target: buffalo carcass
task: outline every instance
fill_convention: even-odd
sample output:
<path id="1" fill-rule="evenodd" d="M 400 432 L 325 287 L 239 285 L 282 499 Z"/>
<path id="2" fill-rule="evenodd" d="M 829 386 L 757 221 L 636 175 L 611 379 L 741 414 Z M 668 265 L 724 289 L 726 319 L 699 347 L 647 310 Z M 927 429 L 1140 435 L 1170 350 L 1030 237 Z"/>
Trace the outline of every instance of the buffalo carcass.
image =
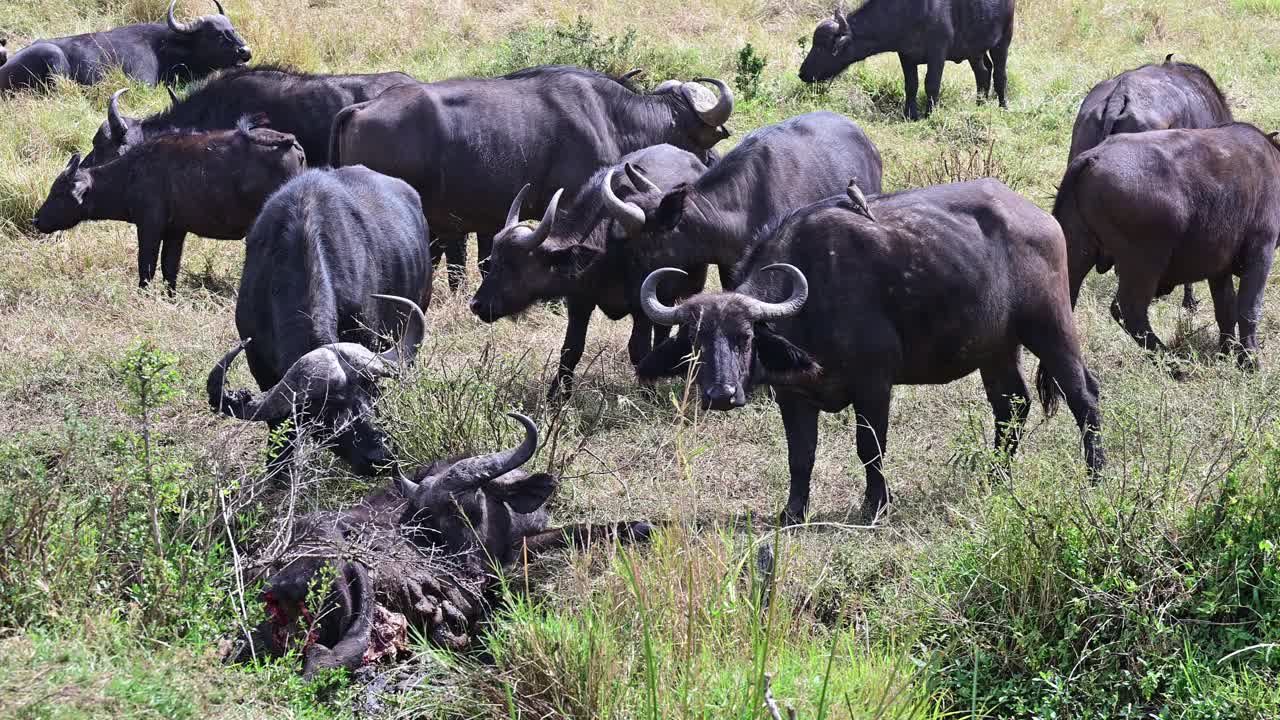
<path id="1" fill-rule="evenodd" d="M 756 130 L 694 182 L 680 185 L 665 192 L 645 183 L 642 174 L 632 173 L 645 189 L 626 200 L 605 198 L 605 208 L 621 227 L 632 248 L 627 252 L 652 266 L 694 267 L 709 264 L 731 269 L 741 259 L 753 235 L 788 212 L 843 191 L 852 176 L 868 194 L 881 192 L 882 161 L 877 148 L 855 123 L 842 115 L 821 111 L 802 115 Z M 733 273 L 722 273 L 721 284 L 728 289 L 735 285 Z"/>
<path id="2" fill-rule="evenodd" d="M 704 160 L 711 147 L 729 134 L 723 126 L 733 111 L 731 90 L 720 80 L 702 80 L 718 87 L 719 98 L 695 82 L 666 81 L 649 94 L 635 93 L 624 80 L 576 67 L 553 66 L 532 68 L 497 78 L 471 78 L 395 87 L 373 100 L 344 109 L 334 120 L 330 160 L 335 165 L 361 164 L 409 182 L 421 193 L 429 224 L 438 237 L 435 253 L 448 252 L 451 288 L 461 284 L 465 233 L 478 233 L 480 262 L 488 257 L 492 236 L 502 228 L 510 200 L 529 182 L 524 208 L 544 208 L 556 190 L 564 187 L 571 196 L 599 168 L 641 148 L 666 143 L 697 154 Z"/>
<path id="3" fill-rule="evenodd" d="M 207 386 L 212 409 L 240 419 L 265 421 L 274 428 L 291 419 L 319 424 L 332 438 L 334 451 L 361 474 L 374 474 L 393 463 L 386 434 L 373 422 L 378 380 L 413 360 L 425 331 L 425 318 L 417 307 L 427 307 L 432 293 L 427 232 L 416 192 L 404 182 L 358 167 L 335 170 L 312 170 L 292 180 L 268 200 L 247 238 L 245 262 L 236 305 L 236 326 L 245 346 L 249 369 L 263 393 L 255 396 L 247 391 L 228 393 L 223 389 L 225 371 L 242 347 L 234 348 L 211 372 Z M 407 314 L 408 323 L 397 345 L 379 354 L 372 350 L 403 323 Z M 398 296 L 398 308 L 378 297 Z M 274 462 L 289 457 L 289 443 Z"/>
<path id="4" fill-rule="evenodd" d="M 980 99 L 988 95 L 994 78 L 995 91 L 1001 107 L 1006 107 L 1007 59 L 1013 31 L 1014 0 L 869 0 L 847 16 L 838 7 L 833 18 L 822 21 L 814 31 L 811 48 L 799 71 L 800 80 L 807 83 L 826 81 L 834 77 L 851 64 L 884 52 L 897 52 L 903 69 L 906 100 L 905 117 L 917 120 L 918 65 L 926 65 L 925 93 L 927 102 L 926 114 L 932 111 L 938 102 L 945 63 L 969 61 L 973 71 Z"/>
<path id="5" fill-rule="evenodd" d="M 108 108 L 107 117 L 94 135 L 92 151 L 84 158 L 84 164 L 91 165 L 107 161 L 122 154 L 131 146 L 161 134 L 233 128 L 243 115 L 265 116 L 273 129 L 294 134 L 303 149 L 312 168 L 329 165 L 329 138 L 333 119 L 343 107 L 371 99 L 393 85 L 415 82 L 412 77 L 400 72 L 347 75 L 325 75 L 305 73 L 286 67 L 259 65 L 225 70 L 209 78 L 182 98 L 172 95 L 173 102 L 169 109 L 142 119 L 123 116 L 114 97 Z"/>
<path id="6" fill-rule="evenodd" d="M 137 226 L 139 286 L 146 287 L 154 277 L 158 260 L 170 292 L 174 291 L 187 232 L 215 239 L 236 240 L 244 237 L 269 195 L 305 169 L 305 155 L 293 136 L 253 125 L 247 117 L 233 130 L 164 135 L 136 145 L 124 156 L 94 167 L 83 167 L 78 153 L 55 180 L 49 194 L 32 222 L 42 234 L 68 229 L 86 220 L 119 220 Z"/>
<path id="7" fill-rule="evenodd" d="M 1099 144 L 1111 135 L 1177 128 L 1209 128 L 1232 122 L 1233 118 L 1225 97 L 1209 74 L 1197 65 L 1172 61 L 1170 54 L 1162 64 L 1149 64 L 1120 74 L 1095 86 L 1083 101 L 1074 125 L 1068 161 Z M 1196 305 L 1192 285 L 1184 287 L 1183 307 L 1193 310 Z M 1104 258 L 1099 262 L 1099 270 L 1105 272 L 1111 262 Z"/>
<path id="8" fill-rule="evenodd" d="M 319 512 L 303 517 L 292 529 L 293 542 L 269 564 L 275 568 L 260 596 L 267 608 L 267 618 L 254 635 L 260 653 L 283 655 L 295 634 L 303 635 L 304 674 L 335 667 L 353 668 L 397 651 L 394 629 L 412 626 L 436 644 L 454 650 L 465 648 L 494 600 L 496 580 L 526 556 L 569 545 L 583 547 L 593 541 L 644 541 L 653 529 L 644 522 L 552 528 L 544 504 L 557 485 L 557 479 L 545 473 L 530 474 L 518 468 L 531 458 L 537 446 L 537 427 L 526 416 L 511 413 L 526 428 L 526 439 L 516 448 L 484 456 L 456 458 L 417 469 L 412 480 L 401 476 L 396 486 L 371 495 L 356 508 L 338 512 Z M 327 566 L 333 578 L 324 597 L 308 602 L 308 594 Z"/>
<path id="9" fill-rule="evenodd" d="M 857 414 L 856 449 L 867 474 L 866 512 L 873 517 L 890 499 L 880 464 L 886 447 L 891 393 L 894 385 L 945 384 L 979 370 L 996 417 L 996 447 L 1012 454 L 1028 409 L 1028 393 L 1019 365 L 1023 345 L 1042 360 L 1036 383 L 1046 411 L 1052 413 L 1061 392 L 1081 428 L 1087 463 L 1092 475 L 1104 464 L 1099 439 L 1098 385 L 1084 365 L 1072 319 L 1063 234 L 1052 217 L 995 180 L 983 180 L 908 191 L 866 200 L 854 185 L 846 197 L 831 198 L 795 211 L 759 237 L 737 271 L 746 281 L 733 292 L 702 293 L 673 308 L 654 298 L 653 285 L 670 270 L 658 270 L 645 281 L 644 304 L 653 322 L 680 326 L 679 334 L 655 350 L 638 369 L 642 380 L 677 373 L 692 351 L 700 352 L 696 378 L 704 407 L 723 411 L 744 405 L 752 385 L 765 384 L 775 387 L 787 437 L 791 484 L 783 522 L 801 522 L 807 507 L 821 411 L 836 413 L 852 404 Z"/>
<path id="10" fill-rule="evenodd" d="M 1053 213 L 1065 231 L 1070 265 L 1070 291 L 1073 306 L 1087 273 L 1104 261 L 1115 264 L 1119 289 L 1110 310 L 1115 318 L 1141 346 L 1152 352 L 1166 349 L 1148 322 L 1148 308 L 1154 297 L 1171 292 L 1178 285 L 1208 279 L 1224 354 L 1237 350 L 1240 363 L 1253 366 L 1266 282 L 1280 234 L 1280 151 L 1276 139 L 1245 123 L 1235 123 L 1212 129 L 1178 129 L 1115 135 L 1073 159 L 1060 185 Z M 1238 296 L 1232 276 L 1241 277 Z"/>
<path id="11" fill-rule="evenodd" d="M 707 168 L 695 155 L 669 145 L 659 145 L 628 154 L 618 164 L 602 168 L 588 180 L 570 206 L 560 213 L 550 205 L 537 231 L 517 224 L 526 191 L 516 197 L 505 229 L 495 239 L 487 273 L 469 306 L 474 314 L 487 323 L 518 313 L 538 301 L 563 297 L 567 299 L 568 321 L 558 370 L 549 394 L 570 393 L 574 370 L 583 353 L 590 316 L 597 306 L 611 320 L 631 315 L 632 329 L 628 350 L 632 363 L 637 364 L 670 333 L 667 327 L 650 324 L 639 303 L 639 287 L 644 278 L 657 266 L 634 254 L 624 241 L 625 228 L 605 210 L 606 197 L 615 202 L 628 200 L 642 189 L 659 191 L 697 180 Z M 707 266 L 694 264 L 684 267 L 690 278 L 664 286 L 662 296 L 666 303 L 702 290 Z"/>
<path id="12" fill-rule="evenodd" d="M 111 66 L 120 66 L 126 75 L 140 82 L 156 85 L 200 78 L 215 70 L 248 62 L 252 52 L 236 31 L 217 0 L 218 14 L 200 17 L 188 23 L 180 23 L 174 18 L 174 0 L 170 3 L 166 23 L 141 23 L 100 32 L 37 41 L 19 51 L 6 63 L 0 65 L 0 92 L 40 86 L 51 82 L 55 76 L 65 76 L 81 84 L 90 85 L 99 82 Z"/>

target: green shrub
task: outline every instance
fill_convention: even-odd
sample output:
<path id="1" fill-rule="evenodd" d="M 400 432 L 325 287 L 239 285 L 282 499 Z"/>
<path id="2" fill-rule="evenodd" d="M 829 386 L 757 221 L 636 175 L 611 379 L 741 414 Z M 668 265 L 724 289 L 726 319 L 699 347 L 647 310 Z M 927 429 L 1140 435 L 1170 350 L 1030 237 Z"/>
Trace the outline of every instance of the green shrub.
<path id="1" fill-rule="evenodd" d="M 734 84 L 743 100 L 752 100 L 760 93 L 763 72 L 768 63 L 767 59 L 758 53 L 751 43 L 746 43 L 737 54 Z"/>

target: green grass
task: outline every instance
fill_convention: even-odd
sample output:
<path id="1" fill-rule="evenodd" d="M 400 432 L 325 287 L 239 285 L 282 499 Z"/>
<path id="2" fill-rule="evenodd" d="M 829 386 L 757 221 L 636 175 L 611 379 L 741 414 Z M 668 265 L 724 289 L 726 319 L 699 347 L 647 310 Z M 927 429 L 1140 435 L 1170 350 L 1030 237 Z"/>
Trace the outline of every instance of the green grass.
<path id="1" fill-rule="evenodd" d="M 1211 359 L 1216 330 L 1208 302 L 1192 316 L 1163 300 L 1152 307 L 1154 324 L 1188 362 L 1189 380 L 1177 384 L 1150 364 L 1108 316 L 1114 274 L 1087 281 L 1076 316 L 1088 364 L 1101 380 L 1109 467 L 1098 487 L 1087 483 L 1072 422 L 1032 415 L 1009 477 L 989 480 L 991 419 L 979 379 L 895 391 L 886 471 L 898 501 L 881 528 L 856 528 L 863 486 L 850 413 L 824 417 L 811 498 L 816 524 L 781 537 L 766 606 L 755 555 L 786 495 L 788 473 L 778 408 L 763 393 L 734 414 L 698 415 L 684 406 L 680 381 L 647 395 L 637 387 L 625 355 L 626 323 L 594 322 L 574 399 L 558 409 L 542 400 L 565 325 L 561 306 L 539 306 L 515 321 L 482 326 L 439 280 L 420 367 L 384 400 L 383 417 L 410 458 L 422 460 L 509 443 L 516 432 L 500 413 L 518 406 L 538 419 L 546 442 L 531 465 L 565 475 L 551 508 L 558 523 L 648 518 L 672 523 L 652 547 L 551 557 L 510 578 L 511 599 L 473 655 L 449 656 L 420 645 L 405 665 L 429 673 L 423 688 L 387 701 L 390 717 L 762 718 L 763 675 L 802 718 L 1055 717 L 1268 718 L 1280 715 L 1277 687 L 1276 477 L 1278 291 L 1269 290 L 1260 373 L 1247 374 Z M 239 244 L 190 239 L 176 297 L 135 290 L 135 232 L 123 223 L 95 223 L 44 238 L 27 224 L 71 152 L 86 151 L 112 90 L 128 83 L 119 75 L 92 89 L 61 82 L 46 94 L 0 99 L 0 338 L 0 715 L 22 717 L 348 717 L 360 693 L 341 676 L 304 684 L 289 663 L 230 668 L 219 661 L 219 642 L 262 617 L 234 564 L 272 539 L 279 515 L 348 502 L 370 489 L 324 453 L 309 453 L 295 495 L 260 492 L 264 428 L 217 419 L 203 403 L 205 374 L 235 338 L 233 311 L 242 253 Z M 753 128 L 821 107 L 851 115 L 881 148 L 889 189 L 994 175 L 1047 209 L 1061 177 L 1077 103 L 1096 81 L 1172 52 L 1217 76 L 1239 119 L 1279 129 L 1280 9 L 1274 0 L 1021 2 L 1010 68 L 1010 110 L 976 102 L 967 66 L 947 66 L 940 112 L 916 124 L 899 120 L 903 86 L 896 58 L 877 56 L 816 89 L 795 78 L 815 21 L 831 12 L 828 3 L 743 0 L 624 2 L 399 3 L 388 0 L 233 0 L 224 4 L 260 59 L 318 71 L 406 70 L 425 81 L 562 61 L 618 72 L 645 66 L 644 83 L 711 74 L 739 84 L 734 143 Z M 0 5 L 11 54 L 34 38 L 87 31 L 164 13 L 156 1 L 16 0 Z M 124 358 L 174 359 L 146 415 L 151 445 L 142 444 L 137 388 Z M 125 112 L 137 116 L 165 107 L 164 90 L 130 85 Z M 234 385 L 252 385 L 242 365 L 231 373 Z M 184 0 L 183 14 L 210 10 Z"/>

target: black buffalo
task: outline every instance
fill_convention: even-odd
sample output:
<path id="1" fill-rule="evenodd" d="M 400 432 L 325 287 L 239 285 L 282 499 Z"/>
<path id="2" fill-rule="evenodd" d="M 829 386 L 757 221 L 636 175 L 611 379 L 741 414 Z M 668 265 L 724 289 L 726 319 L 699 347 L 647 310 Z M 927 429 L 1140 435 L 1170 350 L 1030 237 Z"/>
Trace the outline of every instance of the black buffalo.
<path id="1" fill-rule="evenodd" d="M 342 108 L 375 97 L 389 87 L 415 81 L 409 76 L 400 72 L 348 75 L 322 75 L 299 72 L 290 68 L 260 65 L 226 70 L 208 79 L 181 99 L 174 95 L 171 108 L 143 119 L 123 116 L 115 102 L 108 106 L 107 117 L 93 138 L 93 149 L 84 159 L 86 166 L 104 162 L 123 153 L 127 148 L 154 136 L 181 131 L 231 129 L 243 115 L 263 115 L 276 130 L 293 134 L 303 148 L 312 167 L 329 165 L 329 135 L 333 119 Z"/>
<path id="2" fill-rule="evenodd" d="M 1208 279 L 1224 354 L 1239 350 L 1239 361 L 1252 366 L 1266 284 L 1280 232 L 1280 150 L 1274 138 L 1247 124 L 1235 123 L 1212 129 L 1178 129 L 1116 135 L 1074 158 L 1063 178 L 1053 210 L 1065 233 L 1069 252 L 1071 300 L 1074 305 L 1086 274 L 1103 263 L 1115 266 L 1119 284 L 1111 312 L 1135 340 L 1150 352 L 1165 349 L 1148 322 L 1148 307 L 1154 297 L 1169 293 L 1178 285 Z M 1232 276 L 1241 278 L 1238 296 Z"/>
<path id="3" fill-rule="evenodd" d="M 1095 86 L 1083 101 L 1074 125 L 1068 162 L 1114 134 L 1130 133 L 1179 128 L 1209 128 L 1232 122 L 1233 118 L 1225 97 L 1209 74 L 1197 65 L 1172 61 L 1170 54 L 1162 64 L 1149 64 L 1120 74 Z M 1196 304 L 1192 287 L 1189 283 L 1184 289 L 1183 306 L 1192 310 Z"/>
<path id="4" fill-rule="evenodd" d="M 847 16 L 838 8 L 833 18 L 822 21 L 815 30 L 810 50 L 799 71 L 799 78 L 807 83 L 829 80 L 853 63 L 884 52 L 897 52 L 903 69 L 906 100 L 905 116 L 917 120 L 918 65 L 927 65 L 925 84 L 926 114 L 934 109 L 938 101 L 945 62 L 969 61 L 973 71 L 980 99 L 988 95 L 994 78 L 995 91 L 1001 107 L 1006 107 L 1007 59 L 1013 31 L 1014 0 L 869 0 Z"/>
<path id="5" fill-rule="evenodd" d="M 305 169 L 305 156 L 292 135 L 255 127 L 245 117 L 234 130 L 165 135 L 140 143 L 118 159 L 93 167 L 83 167 L 79 154 L 73 156 L 64 171 L 58 176 L 32 223 L 42 234 L 68 229 L 86 220 L 114 220 L 132 223 L 137 227 L 139 286 L 146 287 L 154 277 L 158 261 L 169 290 L 174 291 L 187 232 L 211 238 L 230 240 L 244 238 L 269 195 Z"/>
<path id="6" fill-rule="evenodd" d="M 1072 319 L 1063 234 L 1052 217 L 995 180 L 984 180 L 908 191 L 865 201 L 859 192 L 818 202 L 788 215 L 775 229 L 761 234 L 737 271 L 746 281 L 733 292 L 702 293 L 675 307 L 664 306 L 653 294 L 654 283 L 668 271 L 657 271 L 644 284 L 645 309 L 655 322 L 680 325 L 680 332 L 643 362 L 638 374 L 645 380 L 676 372 L 692 351 L 700 351 L 697 379 L 704 407 L 723 410 L 744 405 L 751 386 L 764 383 L 775 387 L 787 437 L 791 484 L 783 522 L 800 522 L 806 511 L 818 432 L 819 411 L 838 412 L 852 404 L 857 414 L 857 453 L 867 472 L 866 509 L 873 517 L 890 499 L 881 468 L 893 386 L 949 383 L 979 370 L 995 414 L 997 448 L 1012 453 L 1018 441 L 1016 430 L 1028 414 L 1028 392 L 1020 367 L 1022 345 L 1042 360 L 1036 382 L 1046 411 L 1051 412 L 1061 391 L 1082 430 L 1088 467 L 1095 473 L 1104 461 L 1099 442 L 1098 385 L 1084 365 Z"/>
<path id="7" fill-rule="evenodd" d="M 668 328 L 651 324 L 639 305 L 639 287 L 646 275 L 657 267 L 634 254 L 624 239 L 625 228 L 610 216 L 604 203 L 629 200 L 640 188 L 661 190 L 697 180 L 707 168 L 695 155 L 669 145 L 659 145 L 628 154 L 617 164 L 599 170 L 588 180 L 571 204 L 559 213 L 551 206 L 536 231 L 517 224 L 524 198 L 522 193 L 514 202 L 507 226 L 495 239 L 487 273 L 470 304 L 471 311 L 486 323 L 518 313 L 540 300 L 567 298 L 568 322 L 557 373 L 550 393 L 570 392 L 574 370 L 582 355 L 591 314 L 598 307 L 611 320 L 631 316 L 632 329 L 628 350 L 633 365 L 638 363 L 670 333 Z M 706 278 L 706 265 L 689 265 L 689 279 L 664 286 L 663 299 L 667 302 L 700 291 Z"/>
<path id="8" fill-rule="evenodd" d="M 240 337 L 248 341 L 245 352 L 250 370 L 263 394 L 223 391 L 225 371 L 241 348 L 233 349 L 209 375 L 209 403 L 217 411 L 242 419 L 264 421 L 275 427 L 291 419 L 315 421 L 333 436 L 334 450 L 358 472 L 369 475 L 393 464 L 385 433 L 373 423 L 377 379 L 412 361 L 424 333 L 425 318 L 417 307 L 428 307 L 432 283 L 427 234 L 417 193 L 406 184 L 360 167 L 309 171 L 293 179 L 268 200 L 247 238 L 245 262 L 236 307 L 236 324 Z M 371 351 L 409 315 L 400 343 L 380 354 Z M 376 298 L 396 295 L 411 313 Z"/>
<path id="9" fill-rule="evenodd" d="M 65 76 L 81 84 L 90 85 L 100 82 L 110 67 L 120 66 L 126 75 L 140 82 L 151 84 L 171 83 L 200 78 L 216 70 L 247 62 L 251 57 L 250 49 L 234 29 L 219 3 L 215 0 L 219 14 L 200 17 L 187 24 L 174 20 L 174 0 L 168 8 L 167 23 L 142 23 L 100 32 L 37 41 L 18 52 L 6 63 L 0 63 L 0 92 L 49 84 L 55 76 Z"/>
<path id="10" fill-rule="evenodd" d="M 492 236 L 502 229 L 508 205 L 526 183 L 532 185 L 524 208 L 543 208 L 560 187 L 573 195 L 597 169 L 643 147 L 665 143 L 705 156 L 712 146 L 729 134 L 723 127 L 733 109 L 733 97 L 727 86 L 718 80 L 704 80 L 719 88 L 719 98 L 697 83 L 665 82 L 650 94 L 636 93 L 622 80 L 576 67 L 553 66 L 532 68 L 497 78 L 471 78 L 396 87 L 371 101 L 344 109 L 334 121 L 330 159 L 334 165 L 361 164 L 407 181 L 420 192 L 430 225 L 439 238 L 435 252 L 448 251 L 451 287 L 461 283 L 462 236 L 475 231 L 480 239 L 480 259 L 487 258 Z"/>
<path id="11" fill-rule="evenodd" d="M 756 130 L 694 182 L 683 184 L 665 192 L 648 185 L 627 200 L 606 198 L 605 207 L 622 228 L 634 249 L 627 251 L 654 266 L 667 265 L 682 268 L 711 264 L 730 269 L 740 260 L 753 234 L 790 211 L 843 191 L 852 176 L 869 194 L 881 192 L 882 160 L 876 147 L 854 121 L 834 113 L 822 111 L 802 115 Z M 733 278 L 721 275 L 722 286 L 733 287 Z"/>

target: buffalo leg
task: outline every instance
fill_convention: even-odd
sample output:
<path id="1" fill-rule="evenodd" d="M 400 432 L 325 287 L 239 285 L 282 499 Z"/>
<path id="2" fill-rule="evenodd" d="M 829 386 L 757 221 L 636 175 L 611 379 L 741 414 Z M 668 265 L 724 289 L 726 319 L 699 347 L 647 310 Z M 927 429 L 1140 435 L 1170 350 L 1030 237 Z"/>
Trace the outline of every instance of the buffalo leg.
<path id="1" fill-rule="evenodd" d="M 171 294 L 176 292 L 177 277 L 184 248 L 186 233 L 184 229 L 171 229 L 166 230 L 163 240 L 161 259 L 161 266 L 162 274 Z"/>
<path id="2" fill-rule="evenodd" d="M 1193 283 L 1188 283 L 1184 285 L 1184 295 L 1182 303 L 1182 307 L 1188 311 L 1195 311 L 1199 304 L 1195 296 Z"/>
<path id="3" fill-rule="evenodd" d="M 139 224 L 137 231 L 139 245 L 138 258 L 139 288 L 146 288 L 154 277 L 164 235 L 164 230 L 150 224 Z"/>
<path id="4" fill-rule="evenodd" d="M 456 291 L 460 286 L 465 274 L 465 235 L 459 234 L 442 234 L 433 236 L 430 245 L 430 255 L 433 268 L 437 267 L 442 256 L 446 259 L 449 286 L 451 290 Z"/>
<path id="5" fill-rule="evenodd" d="M 1251 370 L 1258 367 L 1256 354 L 1258 349 L 1257 331 L 1262 315 L 1266 283 L 1273 262 L 1276 244 L 1275 238 L 1264 238 L 1252 245 L 1259 248 L 1259 251 L 1242 275 L 1238 295 L 1239 336 L 1242 352 L 1238 359 L 1241 366 Z"/>
<path id="6" fill-rule="evenodd" d="M 1219 353 L 1226 358 L 1232 355 L 1239 345 L 1236 336 L 1236 328 L 1238 320 L 1238 308 L 1233 276 L 1229 271 L 1209 280 L 1209 284 L 1216 320 L 1219 330 Z"/>
<path id="7" fill-rule="evenodd" d="M 1028 323 L 1024 339 L 1027 347 L 1041 362 L 1037 385 L 1043 401 L 1058 391 L 1064 396 L 1082 434 L 1082 442 L 1090 478 L 1096 482 L 1106 459 L 1101 444 L 1101 418 L 1099 410 L 1100 387 L 1083 362 L 1078 340 L 1071 325 L 1071 316 L 1061 312 L 1055 320 Z"/>
<path id="8" fill-rule="evenodd" d="M 655 326 L 641 313 L 633 313 L 632 318 L 632 329 L 628 345 L 629 358 L 634 368 L 651 352 L 653 345 L 653 337 Z"/>
<path id="9" fill-rule="evenodd" d="M 993 67 L 993 83 L 1000 107 L 1007 109 L 1007 63 L 1009 47 L 1009 42 L 1007 39 L 1004 43 L 990 50 L 990 55 Z"/>
<path id="10" fill-rule="evenodd" d="M 568 301 L 568 324 L 561 351 L 560 360 L 555 378 L 548 393 L 548 398 L 553 401 L 558 397 L 568 397 L 572 392 L 574 371 L 584 351 L 587 332 L 591 315 L 595 307 L 593 303 L 571 297 Z"/>
<path id="11" fill-rule="evenodd" d="M 787 503 L 780 519 L 782 526 L 799 524 L 804 521 L 810 494 L 810 487 L 818 437 L 819 408 L 799 396 L 780 391 L 777 399 L 782 417 L 787 444 L 790 485 Z"/>
<path id="12" fill-rule="evenodd" d="M 917 97 L 919 89 L 918 68 L 917 64 L 900 53 L 899 57 L 904 77 L 904 86 L 905 102 L 904 115 L 909 120 L 917 120 L 919 116 L 917 101 Z"/>
<path id="13" fill-rule="evenodd" d="M 651 347 L 655 348 L 660 344 L 666 341 L 670 336 L 672 329 L 670 326 L 655 324 L 651 323 L 652 329 L 652 340 Z"/>
<path id="14" fill-rule="evenodd" d="M 640 543 L 648 541 L 655 528 L 651 524 L 644 522 L 620 522 L 615 524 L 595 525 L 577 525 L 548 530 L 523 537 L 524 545 L 530 555 L 568 547 L 579 549 L 585 549 L 598 542 Z"/>
<path id="15" fill-rule="evenodd" d="M 1149 320 L 1149 306 L 1155 295 L 1154 281 L 1146 278 L 1141 282 L 1134 280 L 1131 274 L 1127 278 L 1125 273 L 1120 273 L 1120 278 L 1116 297 L 1111 308 L 1113 317 L 1131 336 L 1141 346 L 1149 352 L 1158 353 L 1166 351 L 1167 347 L 1154 333 Z"/>
<path id="16" fill-rule="evenodd" d="M 857 452 L 866 472 L 866 492 L 864 502 L 864 514 L 872 521 L 891 500 L 883 473 L 883 454 L 887 447 L 887 435 L 892 386 L 888 380 L 880 382 L 873 380 L 864 384 L 854 393 L 854 406 L 857 421 L 856 438 Z"/>
<path id="17" fill-rule="evenodd" d="M 488 275 L 488 266 L 487 262 L 491 254 L 496 232 L 492 233 L 477 233 L 477 266 L 482 278 Z"/>
<path id="18" fill-rule="evenodd" d="M 992 64 L 988 57 L 986 50 L 969 58 L 969 62 L 974 73 L 977 90 L 977 95 L 980 102 L 989 97 L 991 88 L 992 70 Z"/>
<path id="19" fill-rule="evenodd" d="M 926 115 L 931 114 L 939 102 L 941 86 L 946 59 L 945 55 L 940 53 L 928 59 L 925 80 L 926 108 Z"/>
<path id="20" fill-rule="evenodd" d="M 995 420 L 995 449 L 1010 458 L 1015 454 L 1029 410 L 1029 394 L 1020 367 L 1020 351 L 1015 348 L 1012 356 L 984 366 L 981 370 L 981 375 L 988 400 L 992 407 Z"/>

